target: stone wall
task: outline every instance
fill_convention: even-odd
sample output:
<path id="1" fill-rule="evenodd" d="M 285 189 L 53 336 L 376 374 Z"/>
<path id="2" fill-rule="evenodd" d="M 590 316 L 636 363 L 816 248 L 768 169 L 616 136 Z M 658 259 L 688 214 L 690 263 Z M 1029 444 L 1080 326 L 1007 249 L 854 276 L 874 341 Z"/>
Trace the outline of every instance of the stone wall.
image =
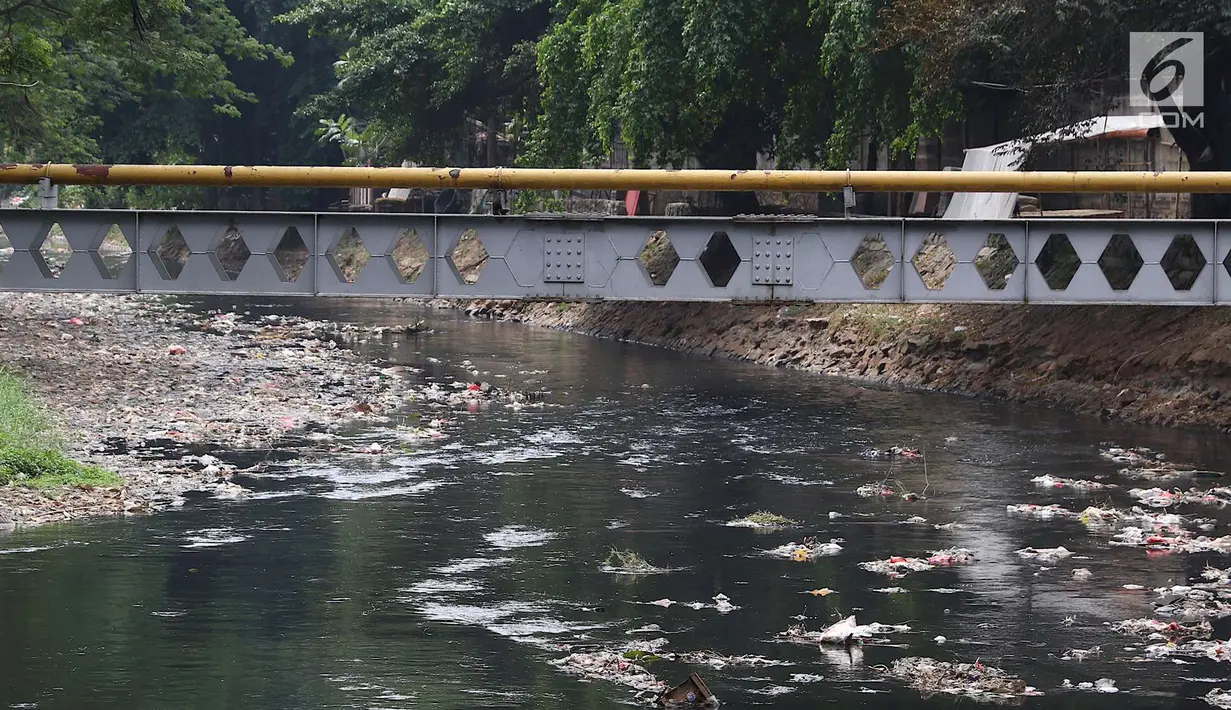
<path id="1" fill-rule="evenodd" d="M 1231 312 L 1219 308 L 1102 306 L 788 305 L 689 303 L 605 303 L 581 304 L 483 301 L 470 304 L 468 311 L 474 315 L 575 331 L 600 337 L 634 341 L 714 357 L 743 359 L 770 366 L 797 368 L 823 374 L 1061 407 L 1107 418 L 1174 426 L 1204 427 L 1231 434 L 1231 356 Z"/>

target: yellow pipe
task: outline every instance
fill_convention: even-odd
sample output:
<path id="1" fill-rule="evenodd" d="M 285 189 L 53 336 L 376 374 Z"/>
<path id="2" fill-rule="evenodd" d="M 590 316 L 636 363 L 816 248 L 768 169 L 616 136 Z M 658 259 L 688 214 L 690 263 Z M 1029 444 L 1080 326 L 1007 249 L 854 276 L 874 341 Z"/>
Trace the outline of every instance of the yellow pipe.
<path id="1" fill-rule="evenodd" d="M 31 184 L 48 177 L 53 184 L 164 185 L 204 186 L 441 188 L 658 190 L 836 192 L 848 185 L 858 192 L 1010 192 L 1043 193 L 1099 192 L 1231 193 L 1231 172 L 975 172 L 945 171 L 671 170 L 539 169 L 531 168 L 392 168 L 280 166 L 123 165 L 5 164 L 0 165 L 0 184 Z"/>

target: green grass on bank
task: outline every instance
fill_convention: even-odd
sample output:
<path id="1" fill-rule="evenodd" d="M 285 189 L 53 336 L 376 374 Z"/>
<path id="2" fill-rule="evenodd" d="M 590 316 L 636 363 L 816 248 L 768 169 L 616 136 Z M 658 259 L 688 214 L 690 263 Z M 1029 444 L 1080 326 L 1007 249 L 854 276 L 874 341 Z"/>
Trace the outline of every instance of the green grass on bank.
<path id="1" fill-rule="evenodd" d="M 39 488 L 52 488 L 76 485 L 89 485 L 99 487 L 117 486 L 123 482 L 114 472 L 82 464 L 67 457 L 62 452 L 63 443 L 55 433 L 54 423 L 41 404 L 29 395 L 21 378 L 8 371 L 0 369 L 0 485 L 24 485 Z"/>

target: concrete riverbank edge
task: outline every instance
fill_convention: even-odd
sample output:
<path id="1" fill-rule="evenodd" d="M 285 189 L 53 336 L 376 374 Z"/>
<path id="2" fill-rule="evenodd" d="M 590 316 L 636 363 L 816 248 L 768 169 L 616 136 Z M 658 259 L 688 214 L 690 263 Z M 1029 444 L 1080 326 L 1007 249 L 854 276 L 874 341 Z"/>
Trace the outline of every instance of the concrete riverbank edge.
<path id="1" fill-rule="evenodd" d="M 865 381 L 1053 406 L 1108 419 L 1172 427 L 1199 428 L 1231 434 L 1231 310 L 1191 307 L 816 304 L 812 305 L 628 302 L 555 303 L 482 300 L 462 305 L 470 315 L 571 331 L 592 336 L 630 341 L 708 356 L 730 358 Z"/>
<path id="2" fill-rule="evenodd" d="M 0 486 L 0 531 L 103 515 L 140 514 L 182 504 L 192 491 L 227 499 L 247 495 L 232 479 L 236 472 L 259 464 L 272 451 L 310 454 L 311 447 L 292 440 L 305 429 L 333 429 L 358 420 L 378 420 L 407 401 L 407 381 L 383 375 L 379 366 L 343 346 L 347 327 L 304 319 L 273 316 L 242 322 L 235 313 L 202 314 L 158 297 L 0 293 L 0 366 L 23 376 L 31 393 L 59 423 L 69 457 L 120 473 L 125 485 L 112 489 L 80 487 L 47 491 L 16 485 Z"/>

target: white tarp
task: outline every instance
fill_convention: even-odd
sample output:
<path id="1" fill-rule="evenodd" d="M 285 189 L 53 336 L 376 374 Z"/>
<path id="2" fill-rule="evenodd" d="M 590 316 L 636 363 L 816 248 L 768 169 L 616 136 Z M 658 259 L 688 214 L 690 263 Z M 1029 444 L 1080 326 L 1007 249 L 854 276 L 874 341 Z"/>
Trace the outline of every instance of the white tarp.
<path id="1" fill-rule="evenodd" d="M 962 171 L 1014 171 L 1020 169 L 1029 150 L 1037 143 L 1062 142 L 1087 139 L 1111 133 L 1164 127 L 1163 117 L 1157 114 L 1143 114 L 1131 116 L 1101 116 L 1063 128 L 1025 138 L 966 151 Z M 1014 217 L 1018 193 L 953 193 L 942 219 L 1005 219 Z"/>

